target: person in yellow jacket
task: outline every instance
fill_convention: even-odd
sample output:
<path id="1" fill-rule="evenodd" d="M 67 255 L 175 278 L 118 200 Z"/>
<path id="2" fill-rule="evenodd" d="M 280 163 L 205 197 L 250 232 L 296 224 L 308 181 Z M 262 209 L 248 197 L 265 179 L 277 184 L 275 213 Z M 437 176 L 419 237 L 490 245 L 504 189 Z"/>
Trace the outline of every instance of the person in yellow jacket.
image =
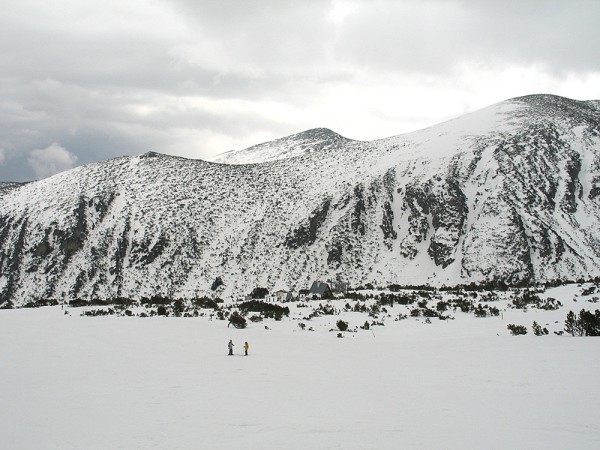
<path id="1" fill-rule="evenodd" d="M 245 352 L 245 356 L 248 356 L 248 353 L 249 345 L 247 341 L 245 342 L 243 347 Z"/>

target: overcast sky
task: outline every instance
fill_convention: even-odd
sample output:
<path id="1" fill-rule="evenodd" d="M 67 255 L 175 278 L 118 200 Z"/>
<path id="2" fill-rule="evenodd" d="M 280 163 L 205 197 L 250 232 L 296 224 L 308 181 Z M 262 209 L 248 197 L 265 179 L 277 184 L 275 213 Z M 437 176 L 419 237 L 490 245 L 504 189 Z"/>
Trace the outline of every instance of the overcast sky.
<path id="1" fill-rule="evenodd" d="M 447 1 L 187 0 L 121 1 L 55 0 L 2 0 L 0 19 L 0 181 L 21 181 L 45 177 L 72 167 L 117 156 L 139 154 L 150 150 L 193 158 L 205 158 L 232 149 L 238 149 L 312 128 L 325 126 L 349 138 L 369 140 L 413 131 L 509 98 L 532 93 L 551 93 L 582 100 L 600 98 L 600 0 L 453 0 Z"/>

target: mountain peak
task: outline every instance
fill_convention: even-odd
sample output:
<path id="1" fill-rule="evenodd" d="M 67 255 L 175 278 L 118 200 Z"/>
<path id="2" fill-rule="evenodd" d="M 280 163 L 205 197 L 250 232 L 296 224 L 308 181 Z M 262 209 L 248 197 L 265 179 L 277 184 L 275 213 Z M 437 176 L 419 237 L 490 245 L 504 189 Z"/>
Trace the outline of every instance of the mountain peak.
<path id="1" fill-rule="evenodd" d="M 343 145 L 351 140 L 327 128 L 315 128 L 267 142 L 252 146 L 246 149 L 226 152 L 216 156 L 215 162 L 230 164 L 251 164 L 268 162 L 296 157 L 306 153 L 334 148 Z"/>
<path id="2" fill-rule="evenodd" d="M 139 156 L 139 158 L 143 159 L 148 158 L 157 158 L 166 156 L 162 154 L 157 152 L 151 151 L 149 151 Z"/>
<path id="3" fill-rule="evenodd" d="M 323 139 L 347 139 L 330 129 L 320 127 L 311 129 L 289 136 L 290 137 L 295 137 L 299 139 L 312 139 L 316 140 Z"/>

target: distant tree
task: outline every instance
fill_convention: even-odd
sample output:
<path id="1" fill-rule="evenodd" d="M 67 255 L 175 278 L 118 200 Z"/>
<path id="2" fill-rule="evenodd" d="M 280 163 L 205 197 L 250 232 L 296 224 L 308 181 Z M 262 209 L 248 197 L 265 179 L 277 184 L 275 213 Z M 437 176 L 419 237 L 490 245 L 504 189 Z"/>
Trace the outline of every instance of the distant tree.
<path id="1" fill-rule="evenodd" d="M 574 336 L 600 336 L 600 311 L 596 309 L 595 313 L 582 309 L 577 316 L 573 311 L 569 311 L 565 323 L 565 331 Z"/>
<path id="2" fill-rule="evenodd" d="M 10 300 L 8 300 L 4 302 L 0 308 L 1 309 L 13 309 L 14 305 L 12 301 Z"/>
<path id="3" fill-rule="evenodd" d="M 240 315 L 239 312 L 235 311 L 230 315 L 229 320 L 228 328 L 230 324 L 231 325 L 232 325 L 236 328 L 241 329 L 246 328 L 247 323 L 245 318 Z"/>
<path id="4" fill-rule="evenodd" d="M 532 327 L 533 331 L 536 336 L 541 336 L 546 335 L 549 333 L 547 329 L 546 328 L 542 328 L 536 321 L 534 321 Z"/>
<path id="5" fill-rule="evenodd" d="M 337 326 L 340 331 L 346 331 L 348 328 L 348 322 L 346 322 L 340 319 L 341 320 L 338 320 L 336 324 Z"/>
<path id="6" fill-rule="evenodd" d="M 219 308 L 218 301 L 220 299 L 213 299 L 206 297 L 199 297 L 201 298 L 196 298 L 191 300 L 192 305 L 199 308 L 210 309 L 217 309 Z"/>
<path id="7" fill-rule="evenodd" d="M 510 324 L 506 327 L 511 331 L 512 335 L 523 335 L 527 334 L 527 328 L 522 325 Z"/>
<path id="8" fill-rule="evenodd" d="M 214 291 L 215 291 L 221 286 L 225 284 L 220 276 L 217 276 L 215 280 L 213 282 L 211 286 L 211 290 Z"/>
<path id="9" fill-rule="evenodd" d="M 254 299 L 263 299 L 267 296 L 269 292 L 267 288 L 259 287 L 255 287 L 251 293 L 251 297 Z"/>
<path id="10" fill-rule="evenodd" d="M 180 299 L 178 299 L 174 301 L 173 306 L 173 314 L 177 317 L 181 317 L 181 316 L 184 311 L 185 307 L 183 301 Z"/>
<path id="11" fill-rule="evenodd" d="M 487 316 L 487 312 L 486 309 L 483 308 L 481 304 L 477 304 L 479 305 L 474 309 L 474 315 L 477 317 L 485 317 Z"/>
<path id="12" fill-rule="evenodd" d="M 443 301 L 439 301 L 436 306 L 436 310 L 440 312 L 443 312 L 447 310 L 448 306 L 448 302 Z"/>
<path id="13" fill-rule="evenodd" d="M 283 307 L 279 305 L 260 301 L 256 300 L 250 300 L 242 303 L 237 306 L 241 311 L 248 312 L 259 312 L 266 318 L 274 318 L 279 321 L 283 315 L 288 316 L 290 312 L 289 307 Z"/>
<path id="14" fill-rule="evenodd" d="M 419 317 L 421 314 L 421 310 L 419 308 L 415 308 L 410 311 L 411 318 L 412 317 Z"/>

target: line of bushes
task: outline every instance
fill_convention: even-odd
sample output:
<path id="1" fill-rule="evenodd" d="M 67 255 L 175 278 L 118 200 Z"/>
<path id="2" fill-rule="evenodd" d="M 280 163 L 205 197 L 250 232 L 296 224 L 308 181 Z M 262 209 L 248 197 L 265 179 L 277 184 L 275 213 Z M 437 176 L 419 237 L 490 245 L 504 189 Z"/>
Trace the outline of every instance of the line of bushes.
<path id="1" fill-rule="evenodd" d="M 262 301 L 256 300 L 251 300 L 240 303 L 238 306 L 239 310 L 245 313 L 250 312 L 256 312 L 261 313 L 262 317 L 269 318 L 281 319 L 282 316 L 289 316 L 290 311 L 288 307 L 283 307 L 279 305 L 271 303 L 267 303 Z"/>

